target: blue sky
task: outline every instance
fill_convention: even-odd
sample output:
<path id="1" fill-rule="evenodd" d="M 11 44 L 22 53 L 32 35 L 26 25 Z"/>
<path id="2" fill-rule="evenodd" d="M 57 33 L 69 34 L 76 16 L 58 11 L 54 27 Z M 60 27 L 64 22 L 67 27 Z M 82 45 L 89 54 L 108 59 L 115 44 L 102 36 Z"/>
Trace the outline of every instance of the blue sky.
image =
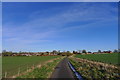
<path id="1" fill-rule="evenodd" d="M 2 2 L 119 2 L 119 0 L 2 0 Z"/>
<path id="2" fill-rule="evenodd" d="M 80 50 L 85 49 L 88 51 L 97 51 L 98 49 L 105 50 L 113 50 L 118 48 L 118 11 L 117 3 L 109 2 L 108 3 L 104 2 L 100 3 L 82 2 L 74 3 L 76 2 L 70 2 L 72 3 L 66 2 L 60 2 L 58 3 L 54 2 L 48 3 L 36 2 L 38 3 L 33 2 L 29 2 L 23 3 L 24 2 L 14 3 L 10 2 L 12 3 L 3 3 L 3 49 L 10 51 L 40 51 L 65 50 L 71 50 L 69 51 L 76 50 Z"/>

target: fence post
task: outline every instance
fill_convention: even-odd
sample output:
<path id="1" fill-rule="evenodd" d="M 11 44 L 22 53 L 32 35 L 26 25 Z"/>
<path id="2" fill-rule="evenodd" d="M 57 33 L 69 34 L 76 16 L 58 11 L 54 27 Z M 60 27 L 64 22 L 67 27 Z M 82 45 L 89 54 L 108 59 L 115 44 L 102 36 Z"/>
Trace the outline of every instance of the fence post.
<path id="1" fill-rule="evenodd" d="M 7 76 L 7 72 L 5 72 L 5 79 Z"/>
<path id="2" fill-rule="evenodd" d="M 27 66 L 27 73 L 28 71 L 28 64 Z"/>
<path id="3" fill-rule="evenodd" d="M 33 65 L 33 70 L 34 68 L 34 63 Z"/>
<path id="4" fill-rule="evenodd" d="M 18 73 L 18 77 L 20 74 L 20 68 L 19 66 Z"/>

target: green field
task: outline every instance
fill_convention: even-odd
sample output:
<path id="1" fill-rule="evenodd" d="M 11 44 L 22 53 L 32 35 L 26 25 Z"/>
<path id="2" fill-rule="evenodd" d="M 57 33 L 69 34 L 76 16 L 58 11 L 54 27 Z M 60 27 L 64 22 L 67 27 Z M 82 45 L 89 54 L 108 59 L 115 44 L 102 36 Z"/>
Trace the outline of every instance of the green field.
<path id="1" fill-rule="evenodd" d="M 33 65 L 44 64 L 44 62 L 55 58 L 59 57 L 61 56 L 33 56 L 29 57 L 3 57 L 2 60 L 2 64 L 3 70 L 2 68 L 3 72 L 2 70 L 3 75 L 1 76 L 6 77 L 4 76 L 9 77 L 10 77 L 17 74 L 19 70 L 20 72 L 20 73 L 27 70 L 27 69 L 32 67 Z"/>
<path id="2" fill-rule="evenodd" d="M 55 66 L 57 65 L 57 63 L 61 61 L 61 59 L 57 59 L 57 60 L 52 61 L 54 62 L 47 63 L 47 64 L 42 66 L 41 68 L 35 68 L 33 71 L 21 76 L 20 76 L 16 78 L 41 78 L 41 80 L 44 80 L 45 78 L 49 78 L 53 71 Z"/>
<path id="3" fill-rule="evenodd" d="M 102 62 L 116 65 L 119 65 L 118 58 L 118 54 L 120 53 L 112 53 L 110 54 L 93 54 L 79 55 L 79 54 L 74 57 L 76 57 L 90 60 Z"/>

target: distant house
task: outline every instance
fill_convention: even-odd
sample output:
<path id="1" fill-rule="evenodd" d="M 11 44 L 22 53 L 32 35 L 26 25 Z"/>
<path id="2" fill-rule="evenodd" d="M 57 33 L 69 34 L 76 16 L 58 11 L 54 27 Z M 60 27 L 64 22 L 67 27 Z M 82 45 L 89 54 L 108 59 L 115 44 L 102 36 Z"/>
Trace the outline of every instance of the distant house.
<path id="1" fill-rule="evenodd" d="M 12 56 L 17 56 L 19 54 L 15 53 L 12 53 Z"/>
<path id="2" fill-rule="evenodd" d="M 1 55 L 5 56 L 54 56 L 59 54 L 56 52 L 52 53 L 54 52 L 22 52 L 16 53 L 18 52 L 5 52 L 4 55 L 2 54 L 0 54 L 1 57 Z"/>
<path id="3" fill-rule="evenodd" d="M 85 54 L 91 54 L 93 52 L 88 52 Z"/>
<path id="4" fill-rule="evenodd" d="M 93 54 L 98 54 L 98 52 L 93 52 Z"/>
<path id="5" fill-rule="evenodd" d="M 103 51 L 103 53 L 112 53 L 112 51 Z"/>

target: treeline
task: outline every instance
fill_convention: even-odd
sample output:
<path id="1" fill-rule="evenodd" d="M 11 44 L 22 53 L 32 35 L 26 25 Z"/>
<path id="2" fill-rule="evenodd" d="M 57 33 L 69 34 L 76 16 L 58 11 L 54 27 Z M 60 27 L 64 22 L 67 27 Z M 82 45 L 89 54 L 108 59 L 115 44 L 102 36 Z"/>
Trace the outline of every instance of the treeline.
<path id="1" fill-rule="evenodd" d="M 69 56 L 75 54 L 96 54 L 109 53 L 120 53 L 120 48 L 119 50 L 115 49 L 114 51 L 107 50 L 109 51 L 103 51 L 99 50 L 96 52 L 94 52 L 88 51 L 84 49 L 85 50 L 79 50 L 75 51 L 75 50 L 71 52 L 69 51 L 63 51 L 61 52 L 60 50 L 56 51 L 58 50 L 54 50 L 51 52 L 48 51 L 44 52 L 25 52 L 19 51 L 21 52 L 15 52 L 3 50 L 2 52 L 2 56 L 53 56 L 58 55 L 65 56 Z"/>
<path id="2" fill-rule="evenodd" d="M 20 52 L 22 51 L 18 52 L 15 52 L 3 50 L 2 52 L 2 56 L 54 56 L 58 55 L 65 56 L 69 56 L 73 54 L 69 51 L 60 52 L 60 49 L 59 51 L 55 50 L 54 50 L 51 52 L 45 51 L 47 52 Z"/>
<path id="3" fill-rule="evenodd" d="M 73 54 L 93 54 L 106 53 L 120 53 L 120 48 L 119 50 L 115 49 L 114 51 L 109 50 L 105 51 L 98 50 L 97 52 L 86 51 L 85 49 L 83 50 L 81 50 L 73 51 Z"/>

